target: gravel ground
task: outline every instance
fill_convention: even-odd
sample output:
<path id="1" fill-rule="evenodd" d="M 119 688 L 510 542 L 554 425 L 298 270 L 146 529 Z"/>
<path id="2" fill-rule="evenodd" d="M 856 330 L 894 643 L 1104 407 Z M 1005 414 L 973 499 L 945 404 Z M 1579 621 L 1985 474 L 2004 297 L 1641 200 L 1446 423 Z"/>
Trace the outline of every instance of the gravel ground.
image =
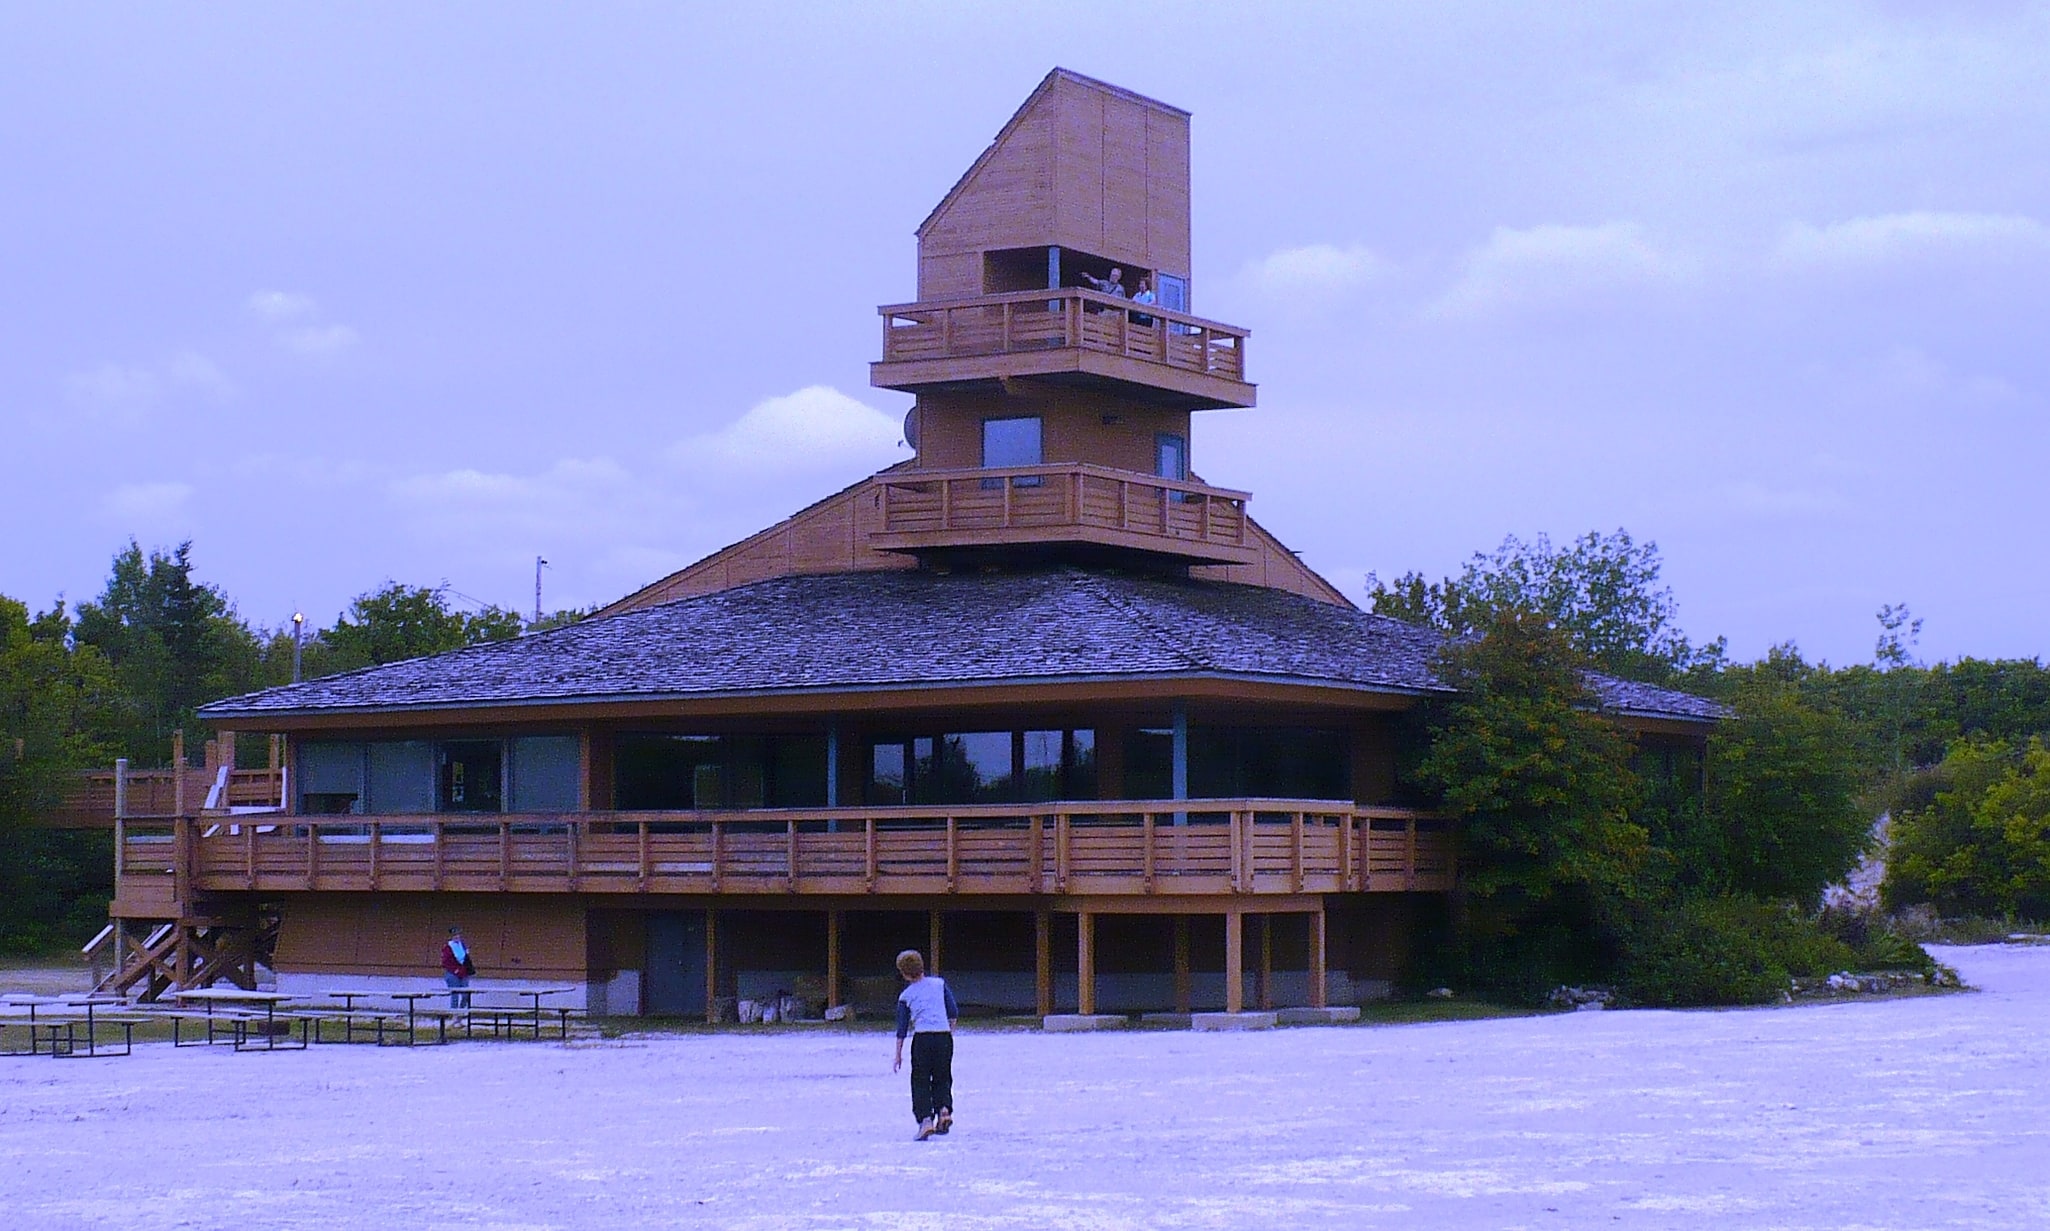
<path id="1" fill-rule="evenodd" d="M 873 1032 L 640 1038 L 582 1044 L 470 1044 L 413 1050 L 331 1046 L 301 1054 L 254 1055 L 153 1045 L 120 1060 L 0 1059 L 0 1224 L 14 1231 L 63 1228 L 316 1227 L 329 1231 L 410 1226 L 512 1228 L 656 1227 L 969 1229 L 1290 1228 L 2038 1228 L 2050 1221 L 2050 946 L 1942 950 L 1980 992 L 1749 1011 L 1596 1013 L 1408 1026 L 1301 1029 L 1258 1034 L 964 1032 L 957 1068 L 960 1121 L 952 1137 L 915 1144 L 902 1079 L 889 1074 L 889 1038 Z"/>

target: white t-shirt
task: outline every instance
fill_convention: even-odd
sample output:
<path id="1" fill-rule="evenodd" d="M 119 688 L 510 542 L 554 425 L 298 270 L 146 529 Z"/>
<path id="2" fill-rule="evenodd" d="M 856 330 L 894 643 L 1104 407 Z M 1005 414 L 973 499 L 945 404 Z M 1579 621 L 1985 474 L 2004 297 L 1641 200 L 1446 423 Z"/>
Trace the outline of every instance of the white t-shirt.
<path id="1" fill-rule="evenodd" d="M 950 1018 L 959 1015 L 953 1008 L 952 998 L 942 978 L 929 974 L 916 981 L 907 984 L 900 994 L 898 1002 L 908 1010 L 909 1033 L 947 1032 L 951 1029 Z"/>

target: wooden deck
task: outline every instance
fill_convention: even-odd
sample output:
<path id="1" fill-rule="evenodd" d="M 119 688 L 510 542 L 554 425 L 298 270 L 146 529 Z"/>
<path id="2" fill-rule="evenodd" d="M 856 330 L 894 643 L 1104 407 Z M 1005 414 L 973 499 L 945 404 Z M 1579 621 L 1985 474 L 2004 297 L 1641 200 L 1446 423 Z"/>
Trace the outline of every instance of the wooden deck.
<path id="1" fill-rule="evenodd" d="M 1414 811 L 1321 801 L 1240 799 L 983 806 L 970 809 L 912 808 L 541 815 L 240 818 L 214 817 L 127 823 L 121 858 L 122 894 L 186 900 L 205 892 L 422 891 L 655 894 L 1207 896 L 1446 890 L 1452 886 L 1452 848 L 1444 822 Z"/>
<path id="2" fill-rule="evenodd" d="M 128 818 L 163 818 L 190 815 L 209 809 L 279 806 L 282 795 L 282 771 L 273 769 L 230 770 L 224 779 L 218 769 L 178 769 L 87 770 L 76 774 L 57 809 L 41 819 L 52 828 L 113 829 L 119 804 L 123 804 Z"/>
<path id="3" fill-rule="evenodd" d="M 879 495 L 881 526 L 869 539 L 880 550 L 923 550 L 939 547 L 1056 542 L 1097 544 L 1157 552 L 1207 563 L 1248 564 L 1256 560 L 1259 548 L 1249 529 L 1246 493 L 1086 464 L 1057 464 L 1032 467 L 888 472 L 871 480 Z"/>
<path id="4" fill-rule="evenodd" d="M 883 306 L 883 360 L 872 365 L 872 384 L 908 392 L 974 381 L 1037 376 L 1085 377 L 1161 391 L 1192 409 L 1253 406 L 1256 390 L 1246 379 L 1247 330 L 1089 290 L 1062 288 Z"/>

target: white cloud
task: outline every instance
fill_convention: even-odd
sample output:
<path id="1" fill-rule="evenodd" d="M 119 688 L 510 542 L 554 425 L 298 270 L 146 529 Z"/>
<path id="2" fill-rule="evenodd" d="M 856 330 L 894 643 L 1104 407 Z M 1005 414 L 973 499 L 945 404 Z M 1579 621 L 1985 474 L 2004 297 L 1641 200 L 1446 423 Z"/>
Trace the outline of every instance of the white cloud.
<path id="1" fill-rule="evenodd" d="M 194 489 L 188 484 L 177 482 L 155 482 L 123 485 L 110 492 L 103 501 L 103 511 L 112 519 L 133 530 L 153 528 L 182 513 Z"/>
<path id="2" fill-rule="evenodd" d="M 261 290 L 252 294 L 247 301 L 248 309 L 265 321 L 276 324 L 309 317 L 317 311 L 317 305 L 311 297 L 296 293 L 274 290 Z"/>
<path id="3" fill-rule="evenodd" d="M 66 398 L 80 408 L 105 415 L 133 419 L 175 391 L 192 391 L 216 402 L 234 395 L 235 386 L 213 361 L 195 352 L 184 351 L 174 354 L 165 365 L 132 367 L 109 363 L 64 378 Z"/>
<path id="4" fill-rule="evenodd" d="M 1917 211 L 1849 219 L 1819 227 L 1805 223 L 1792 223 L 1784 230 L 1775 253 L 1776 262 L 1785 267 L 1872 267 L 1909 259 L 1945 254 L 2050 253 L 2050 227 L 2024 215 Z"/>
<path id="5" fill-rule="evenodd" d="M 350 348 L 360 339 L 358 333 L 348 325 L 334 324 L 318 326 L 309 326 L 279 332 L 277 339 L 281 345 L 299 355 L 314 358 L 330 357 Z"/>
<path id="6" fill-rule="evenodd" d="M 1275 297 L 1297 297 L 1328 298 L 1383 276 L 1389 269 L 1388 261 L 1366 247 L 1357 245 L 1343 247 L 1327 244 L 1316 244 L 1280 250 L 1247 265 L 1240 277 L 1260 293 Z"/>
<path id="7" fill-rule="evenodd" d="M 66 396 L 73 404 L 92 410 L 130 413 L 144 409 L 155 403 L 162 393 L 162 381 L 154 372 L 140 368 L 126 368 L 109 363 L 85 372 L 72 374 L 64 379 Z"/>
<path id="8" fill-rule="evenodd" d="M 898 420 L 830 386 L 815 385 L 759 402 L 724 429 L 680 441 L 668 451 L 670 461 L 715 479 L 721 471 L 754 475 L 811 473 L 854 468 L 878 469 L 904 458 L 897 445 L 903 434 Z"/>
<path id="9" fill-rule="evenodd" d="M 1427 309 L 1427 315 L 1450 317 L 1478 316 L 1517 306 L 1560 302 L 1623 289 L 1683 281 L 1694 272 L 1694 262 L 1683 255 L 1660 248 L 1647 239 L 1637 223 L 1613 222 L 1595 226 L 1546 224 L 1524 229 L 1497 227 L 1486 243 L 1466 254 L 1462 276 Z"/>
<path id="10" fill-rule="evenodd" d="M 235 394 L 235 385 L 211 360 L 195 352 L 185 351 L 174 355 L 167 367 L 166 374 L 170 383 L 175 386 L 192 389 L 213 400 L 223 400 Z"/>
<path id="11" fill-rule="evenodd" d="M 320 313 L 316 300 L 305 294 L 276 290 L 259 290 L 247 299 L 248 310 L 271 327 L 273 339 L 279 346 L 295 354 L 312 359 L 330 358 L 352 347 L 361 339 L 355 328 L 339 323 L 317 323 Z"/>

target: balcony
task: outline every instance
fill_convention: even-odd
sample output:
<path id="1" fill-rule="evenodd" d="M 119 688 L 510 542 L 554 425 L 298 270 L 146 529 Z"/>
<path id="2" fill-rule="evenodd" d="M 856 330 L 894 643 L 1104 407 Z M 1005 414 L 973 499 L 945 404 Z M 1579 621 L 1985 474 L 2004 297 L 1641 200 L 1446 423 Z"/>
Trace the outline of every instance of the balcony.
<path id="1" fill-rule="evenodd" d="M 1447 890 L 1453 882 L 1451 842 L 1444 822 L 1414 811 L 1330 801 L 1238 799 L 1186 801 L 1098 801 L 980 806 L 545 815 L 243 818 L 196 818 L 129 824 L 120 858 L 122 894 L 190 901 L 194 892 L 419 891 L 752 895 L 1055 895 L 1059 896 L 1250 895 Z"/>
<path id="2" fill-rule="evenodd" d="M 1247 493 L 1079 463 L 1029 467 L 891 472 L 875 477 L 881 528 L 870 535 L 871 545 L 886 552 L 1037 544 L 1086 544 L 1147 552 L 1202 563 L 1247 564 L 1258 558 L 1246 511 Z"/>
<path id="3" fill-rule="evenodd" d="M 1126 396 L 1191 410 L 1254 406 L 1256 389 L 1245 378 L 1246 330 L 1150 305 L 1135 308 L 1130 301 L 1089 290 L 1061 288 L 883 307 L 883 360 L 871 365 L 873 385 L 913 393 L 1023 378 L 1111 389 Z"/>

